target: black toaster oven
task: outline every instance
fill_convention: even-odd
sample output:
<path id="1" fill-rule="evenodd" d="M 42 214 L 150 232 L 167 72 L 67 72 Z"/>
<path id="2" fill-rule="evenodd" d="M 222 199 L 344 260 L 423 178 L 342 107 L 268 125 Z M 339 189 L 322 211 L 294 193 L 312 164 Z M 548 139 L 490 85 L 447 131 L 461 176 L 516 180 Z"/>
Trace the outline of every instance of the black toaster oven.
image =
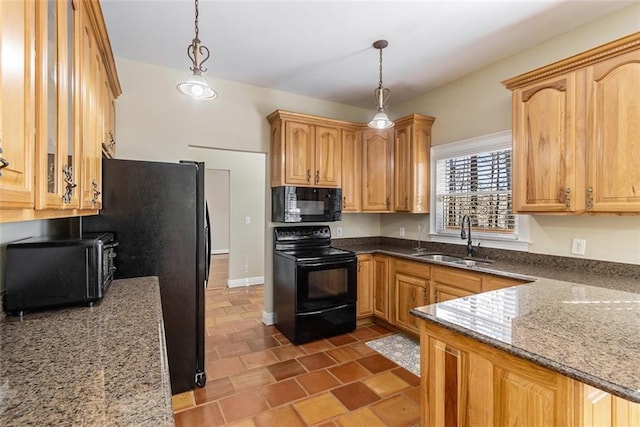
<path id="1" fill-rule="evenodd" d="M 4 311 L 10 315 L 22 315 L 24 311 L 76 304 L 92 305 L 101 299 L 113 279 L 115 268 L 114 264 L 116 243 L 112 232 L 85 234 L 80 238 L 40 237 L 29 238 L 10 243 L 6 247 Z"/>

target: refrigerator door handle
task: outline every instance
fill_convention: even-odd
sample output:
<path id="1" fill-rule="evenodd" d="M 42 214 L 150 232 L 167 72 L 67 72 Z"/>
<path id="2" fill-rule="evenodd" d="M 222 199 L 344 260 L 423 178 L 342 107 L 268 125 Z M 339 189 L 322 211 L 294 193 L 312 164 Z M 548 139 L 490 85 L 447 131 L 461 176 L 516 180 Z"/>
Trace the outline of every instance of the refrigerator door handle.
<path id="1" fill-rule="evenodd" d="M 211 259 L 211 232 L 210 219 L 208 207 L 208 204 L 205 200 L 205 226 L 207 235 L 205 255 L 206 259 L 205 267 L 206 269 L 205 277 L 205 281 L 208 282 L 209 278 Z"/>

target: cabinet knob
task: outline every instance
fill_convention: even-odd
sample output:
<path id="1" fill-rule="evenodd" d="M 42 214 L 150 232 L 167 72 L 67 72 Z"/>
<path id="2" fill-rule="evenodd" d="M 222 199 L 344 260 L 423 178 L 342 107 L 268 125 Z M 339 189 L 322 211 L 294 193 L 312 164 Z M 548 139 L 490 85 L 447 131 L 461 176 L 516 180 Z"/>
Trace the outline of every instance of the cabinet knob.
<path id="1" fill-rule="evenodd" d="M 108 138 L 109 142 L 108 145 L 110 149 L 114 149 L 116 144 L 113 133 L 114 132 L 110 131 L 108 133 Z"/>
<path id="2" fill-rule="evenodd" d="M 592 209 L 593 207 L 593 189 L 590 185 L 587 189 L 587 200 L 586 205 L 587 209 Z"/>
<path id="3" fill-rule="evenodd" d="M 318 169 L 316 172 L 315 179 L 315 183 L 318 184 L 320 179 L 320 173 Z"/>
<path id="4" fill-rule="evenodd" d="M 73 178 L 72 166 L 65 165 L 62 170 L 64 175 L 65 191 L 63 195 L 62 194 L 62 199 L 63 203 L 67 204 L 71 203 L 71 200 L 74 188 L 78 185 L 74 183 Z"/>
<path id="5" fill-rule="evenodd" d="M 343 208 L 347 207 L 347 205 L 346 196 L 343 196 Z"/>
<path id="6" fill-rule="evenodd" d="M 9 166 L 10 164 L 8 161 L 1 156 L 0 157 L 0 177 L 2 177 L 2 169 L 3 169 Z M 2 147 L 0 147 L 0 154 L 4 153 L 3 152 Z"/>
<path id="7" fill-rule="evenodd" d="M 565 206 L 566 208 L 570 208 L 571 206 L 571 199 L 570 195 L 571 191 L 569 187 L 568 186 L 565 190 Z"/>
<path id="8" fill-rule="evenodd" d="M 310 183 L 311 177 L 311 173 L 310 169 L 307 169 L 307 182 Z"/>
<path id="9" fill-rule="evenodd" d="M 91 202 L 93 206 L 94 205 L 97 204 L 98 200 L 98 196 L 102 193 L 99 191 L 98 190 L 98 184 L 96 179 L 95 178 L 92 182 L 93 197 Z"/>

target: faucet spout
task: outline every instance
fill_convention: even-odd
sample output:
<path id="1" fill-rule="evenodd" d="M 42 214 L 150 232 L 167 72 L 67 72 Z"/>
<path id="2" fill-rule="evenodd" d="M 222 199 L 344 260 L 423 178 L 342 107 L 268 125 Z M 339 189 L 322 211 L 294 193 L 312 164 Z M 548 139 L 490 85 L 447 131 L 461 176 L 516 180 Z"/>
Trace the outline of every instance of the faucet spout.
<path id="1" fill-rule="evenodd" d="M 467 256 L 473 256 L 474 248 L 472 243 L 471 230 L 471 220 L 469 216 L 465 214 L 461 221 L 461 239 L 467 239 Z M 467 229 L 465 231 L 465 225 Z"/>

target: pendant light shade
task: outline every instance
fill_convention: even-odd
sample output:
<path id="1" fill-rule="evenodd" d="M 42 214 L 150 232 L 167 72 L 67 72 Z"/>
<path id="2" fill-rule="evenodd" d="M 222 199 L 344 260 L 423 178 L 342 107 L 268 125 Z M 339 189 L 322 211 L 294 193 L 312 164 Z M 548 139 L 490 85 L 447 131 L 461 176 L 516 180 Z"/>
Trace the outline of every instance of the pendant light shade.
<path id="1" fill-rule="evenodd" d="M 386 40 L 379 40 L 373 43 L 373 47 L 379 50 L 379 86 L 375 89 L 374 93 L 376 100 L 378 111 L 367 125 L 371 128 L 378 129 L 385 129 L 393 127 L 394 123 L 389 118 L 384 109 L 390 93 L 389 89 L 383 87 L 382 76 L 382 50 L 389 45 Z"/>
<path id="2" fill-rule="evenodd" d="M 207 83 L 202 74 L 207 69 L 203 67 L 203 63 L 209 59 L 210 54 L 209 50 L 206 46 L 202 45 L 199 37 L 198 16 L 199 18 L 198 0 L 195 0 L 195 36 L 191 43 L 187 48 L 187 54 L 192 63 L 190 69 L 193 73 L 185 79 L 185 80 L 177 85 L 177 90 L 181 93 L 190 96 L 195 99 L 204 100 L 211 100 L 217 97 L 217 93 Z"/>

